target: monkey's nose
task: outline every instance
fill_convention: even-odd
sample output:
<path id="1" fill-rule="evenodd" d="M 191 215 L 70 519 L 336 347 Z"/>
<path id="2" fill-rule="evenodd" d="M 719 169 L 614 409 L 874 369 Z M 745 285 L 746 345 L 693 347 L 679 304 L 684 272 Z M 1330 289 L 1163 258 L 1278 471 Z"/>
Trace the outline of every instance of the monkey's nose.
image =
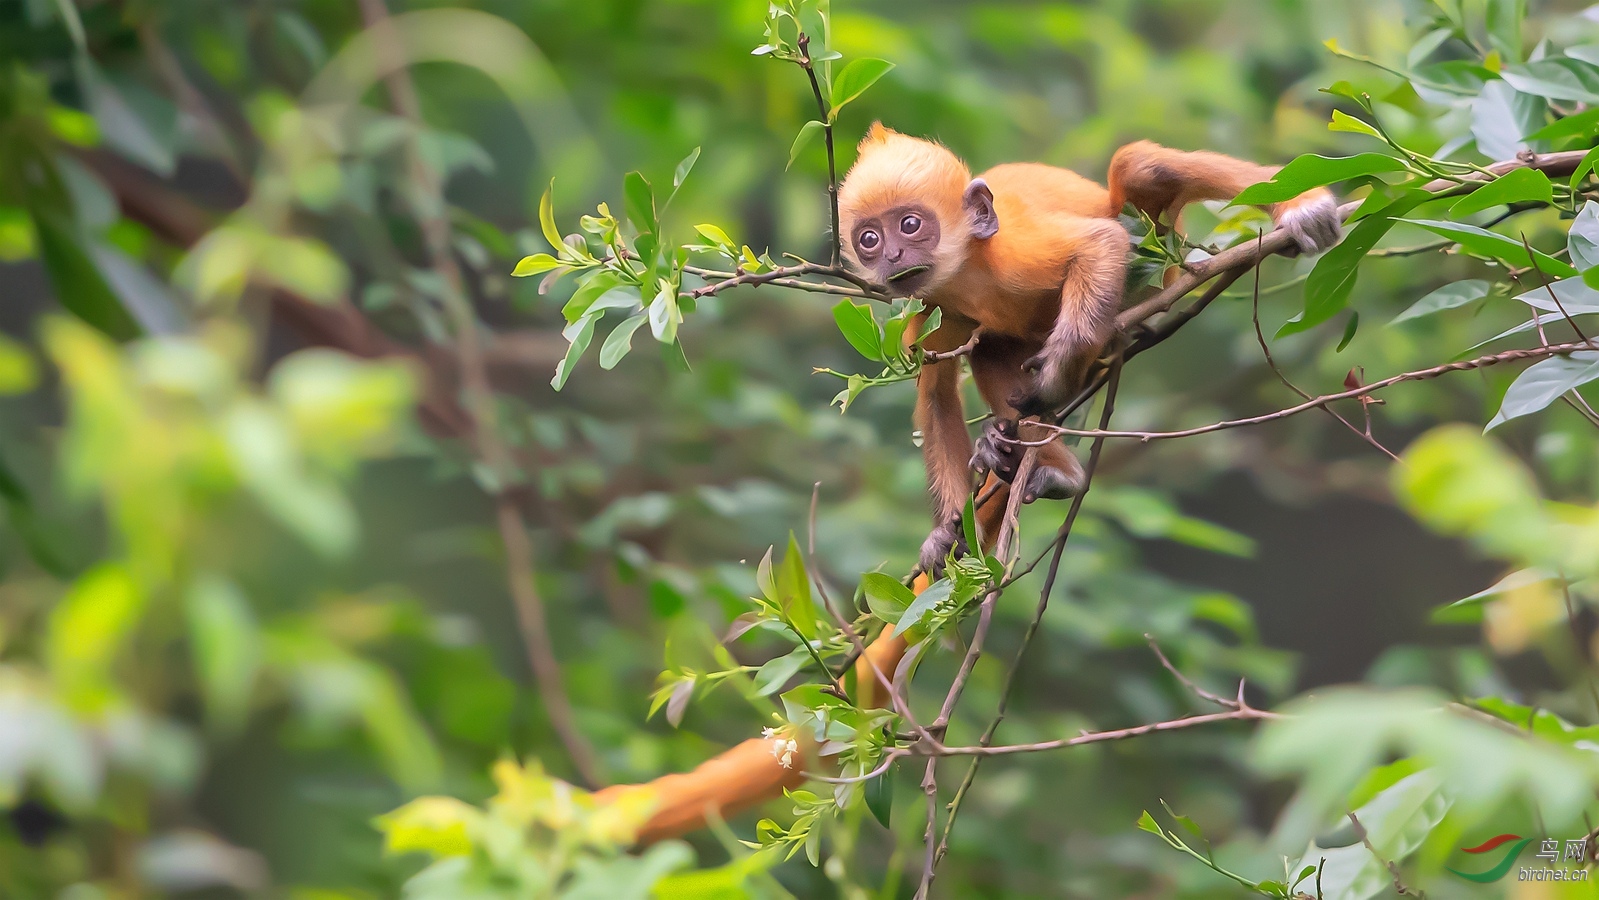
<path id="1" fill-rule="evenodd" d="M 889 262 L 897 262 L 903 257 L 903 249 L 896 247 L 887 251 L 885 255 Z"/>

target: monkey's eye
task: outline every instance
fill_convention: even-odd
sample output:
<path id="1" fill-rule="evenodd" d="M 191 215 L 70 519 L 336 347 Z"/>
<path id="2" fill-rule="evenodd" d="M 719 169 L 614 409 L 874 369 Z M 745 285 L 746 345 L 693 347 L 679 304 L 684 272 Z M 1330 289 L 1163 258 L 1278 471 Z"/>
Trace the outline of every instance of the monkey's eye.
<path id="1" fill-rule="evenodd" d="M 858 237 L 857 242 L 862 249 L 869 251 L 875 249 L 880 243 L 881 239 L 877 232 L 870 230 L 862 232 Z"/>
<path id="2" fill-rule="evenodd" d="M 922 220 L 918 216 L 911 214 L 902 218 L 900 225 L 902 232 L 906 235 L 912 235 L 918 232 L 922 226 Z"/>

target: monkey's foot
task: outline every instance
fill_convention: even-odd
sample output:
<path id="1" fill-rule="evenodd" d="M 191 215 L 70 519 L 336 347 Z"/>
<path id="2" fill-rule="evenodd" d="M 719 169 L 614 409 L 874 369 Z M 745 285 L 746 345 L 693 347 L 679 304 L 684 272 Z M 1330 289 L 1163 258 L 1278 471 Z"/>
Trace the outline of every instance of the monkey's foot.
<path id="1" fill-rule="evenodd" d="M 966 548 L 960 519 L 955 519 L 936 526 L 924 541 L 920 553 L 920 568 L 932 578 L 937 578 L 942 575 L 945 563 L 951 551 L 958 549 L 963 553 L 970 551 Z"/>
<path id="2" fill-rule="evenodd" d="M 1315 254 L 1326 250 L 1338 242 L 1342 235 L 1342 225 L 1338 212 L 1337 202 L 1330 194 L 1281 210 L 1275 225 L 1291 234 L 1298 253 Z"/>
<path id="3" fill-rule="evenodd" d="M 1018 430 L 1018 423 L 1009 420 L 995 419 L 989 422 L 979 437 L 971 463 L 972 468 L 980 472 L 991 472 L 1007 483 L 1012 482 L 1027 446 L 1014 441 Z M 1082 491 L 1085 479 L 1081 468 L 1073 457 L 1068 458 L 1074 464 L 1064 468 L 1040 461 L 1033 470 L 1023 494 L 1023 502 L 1030 503 L 1037 499 L 1067 499 Z"/>

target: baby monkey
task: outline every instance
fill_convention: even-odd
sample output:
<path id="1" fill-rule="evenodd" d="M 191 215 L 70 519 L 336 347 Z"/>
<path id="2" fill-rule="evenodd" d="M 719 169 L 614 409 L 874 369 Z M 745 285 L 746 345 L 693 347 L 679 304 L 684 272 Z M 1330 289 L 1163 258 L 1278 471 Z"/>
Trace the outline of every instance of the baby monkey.
<path id="1" fill-rule="evenodd" d="M 1247 186 L 1270 179 L 1277 169 L 1209 152 L 1181 152 L 1143 141 L 1123 147 L 1112 158 L 1105 187 L 1063 168 L 1035 163 L 1001 164 L 974 178 L 965 164 L 941 144 L 892 131 L 876 122 L 861 143 L 858 158 L 839 189 L 840 231 L 845 258 L 860 274 L 886 285 L 893 296 L 918 298 L 942 311 L 940 326 L 923 344 L 930 351 L 951 351 L 982 330 L 968 360 L 978 391 L 994 414 L 973 449 L 958 388 L 959 358 L 928 363 L 919 374 L 916 414 L 935 512 L 935 527 L 921 549 L 921 567 L 935 573 L 957 541 L 973 469 L 988 473 L 988 483 L 1005 482 L 979 513 L 979 526 L 986 535 L 998 526 L 1020 458 L 1020 446 L 1004 438 L 1042 441 L 1050 432 L 1022 419 L 1057 410 L 1082 388 L 1087 371 L 1112 336 L 1131 253 L 1130 238 L 1116 218 L 1127 202 L 1157 221 L 1175 222 L 1183 207 L 1195 201 L 1231 199 Z M 1332 193 L 1318 188 L 1267 208 L 1276 226 L 1289 232 L 1300 252 L 1317 253 L 1337 242 L 1342 230 Z M 1022 500 L 1072 497 L 1084 488 L 1085 474 L 1076 456 L 1057 439 L 1042 446 Z"/>

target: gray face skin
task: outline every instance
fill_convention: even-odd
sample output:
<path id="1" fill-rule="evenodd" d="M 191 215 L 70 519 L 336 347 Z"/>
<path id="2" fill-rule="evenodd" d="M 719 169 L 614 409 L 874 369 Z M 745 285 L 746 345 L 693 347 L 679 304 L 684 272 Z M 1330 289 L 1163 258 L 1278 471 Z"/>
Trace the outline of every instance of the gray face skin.
<path id="1" fill-rule="evenodd" d="M 928 209 L 918 204 L 906 204 L 857 222 L 851 240 L 857 258 L 862 266 L 870 270 L 875 280 L 885 284 L 894 296 L 906 297 L 914 295 L 931 280 L 940 234 L 938 219 Z"/>

